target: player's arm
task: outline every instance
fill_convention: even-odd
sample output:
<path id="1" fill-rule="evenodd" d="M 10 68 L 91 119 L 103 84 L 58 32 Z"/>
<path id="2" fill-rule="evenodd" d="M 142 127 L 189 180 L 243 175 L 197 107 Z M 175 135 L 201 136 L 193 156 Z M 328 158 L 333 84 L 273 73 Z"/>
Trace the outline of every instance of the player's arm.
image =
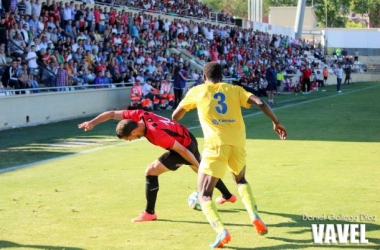
<path id="1" fill-rule="evenodd" d="M 269 117 L 272 120 L 273 126 L 274 131 L 279 135 L 280 139 L 284 140 L 287 136 L 287 132 L 285 128 L 280 122 L 279 120 L 270 107 L 270 106 L 261 99 L 254 95 L 251 95 L 248 100 L 248 103 L 251 104 L 257 105 L 263 113 Z"/>
<path id="2" fill-rule="evenodd" d="M 199 163 L 193 154 L 186 148 L 177 141 L 175 141 L 173 146 L 171 149 L 178 153 L 180 155 L 187 161 L 197 168 L 199 168 Z"/>
<path id="3" fill-rule="evenodd" d="M 183 108 L 180 106 L 178 106 L 175 110 L 172 115 L 172 119 L 173 121 L 177 121 L 183 118 L 183 117 L 186 113 L 187 111 Z"/>
<path id="4" fill-rule="evenodd" d="M 107 121 L 110 119 L 121 120 L 123 119 L 123 112 L 122 110 L 120 111 L 107 111 L 102 113 L 90 121 L 87 121 L 80 124 L 78 126 L 79 129 L 83 129 L 86 131 L 92 130 L 93 128 L 94 127 L 100 123 Z"/>

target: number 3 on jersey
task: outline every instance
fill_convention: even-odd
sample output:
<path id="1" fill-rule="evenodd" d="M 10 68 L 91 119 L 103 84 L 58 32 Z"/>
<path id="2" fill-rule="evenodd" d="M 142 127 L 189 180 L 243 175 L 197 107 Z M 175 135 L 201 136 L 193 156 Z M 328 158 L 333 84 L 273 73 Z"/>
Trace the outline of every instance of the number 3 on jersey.
<path id="1" fill-rule="evenodd" d="M 226 97 L 223 93 L 217 92 L 219 93 L 214 94 L 213 98 L 217 100 L 218 100 L 218 105 L 221 105 L 215 107 L 216 111 L 220 114 L 224 114 L 226 113 L 228 108 L 226 102 L 225 104 L 226 98 Z"/>

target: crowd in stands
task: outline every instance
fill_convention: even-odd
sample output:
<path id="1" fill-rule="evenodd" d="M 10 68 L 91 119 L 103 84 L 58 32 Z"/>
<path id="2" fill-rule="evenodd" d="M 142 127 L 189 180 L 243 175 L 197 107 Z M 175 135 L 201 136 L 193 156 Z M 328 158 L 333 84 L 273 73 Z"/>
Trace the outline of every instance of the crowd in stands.
<path id="1" fill-rule="evenodd" d="M 182 58 L 181 54 L 170 53 L 169 48 L 175 48 L 192 56 L 201 66 L 210 61 L 217 61 L 222 63 L 224 76 L 239 79 L 239 84 L 259 96 L 269 95 L 269 100 L 273 103 L 273 94 L 278 92 L 279 82 L 283 84 L 284 90 L 293 91 L 302 88 L 299 82 L 292 82 L 286 76 L 298 73 L 310 66 L 316 80 L 321 80 L 321 73 L 313 69 L 319 67 L 317 62 L 312 61 L 305 55 L 305 51 L 310 51 L 317 58 L 324 61 L 324 52 L 321 47 L 314 44 L 280 35 L 272 35 L 268 33 L 232 26 L 175 19 L 171 21 L 167 19 L 150 15 L 149 11 L 156 10 L 168 13 L 173 10 L 179 15 L 203 17 L 211 11 L 204 5 L 196 1 L 126 1 L 127 6 L 132 6 L 146 10 L 136 14 L 124 9 L 99 5 L 90 8 L 86 3 L 70 2 L 65 3 L 48 0 L 42 3 L 37 0 L 24 0 L 17 2 L 11 1 L 10 6 L 3 6 L 5 12 L 0 12 L 0 67 L 12 62 L 10 66 L 2 69 L 2 84 L 6 87 L 22 88 L 27 87 L 33 88 L 37 86 L 37 78 L 47 86 L 58 87 L 58 92 L 69 86 L 80 88 L 92 86 L 101 88 L 113 83 L 134 83 L 138 78 L 141 83 L 151 82 L 159 92 L 163 84 L 174 80 L 174 106 L 180 101 L 187 80 L 194 80 L 198 85 L 201 81 L 201 72 L 192 69 L 189 61 Z M 223 12 L 219 14 L 227 19 L 228 15 Z M 106 2 L 114 5 L 121 2 Z"/>
<path id="2" fill-rule="evenodd" d="M 170 15 L 174 15 L 200 19 L 205 20 L 216 20 L 220 22 L 228 23 L 230 24 L 235 22 L 232 16 L 222 10 L 222 11 L 216 14 L 214 18 L 211 14 L 213 10 L 203 3 L 196 0 L 148 0 L 144 1 L 142 0 L 138 1 L 128 0 L 89 0 L 88 3 L 92 3 L 107 4 L 112 6 L 116 6 L 127 9 L 129 8 L 144 11 Z"/>

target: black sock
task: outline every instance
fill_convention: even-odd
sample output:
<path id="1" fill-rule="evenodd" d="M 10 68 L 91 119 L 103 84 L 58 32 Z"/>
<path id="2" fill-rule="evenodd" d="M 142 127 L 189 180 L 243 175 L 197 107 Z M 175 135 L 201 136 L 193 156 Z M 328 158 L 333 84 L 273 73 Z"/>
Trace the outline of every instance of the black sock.
<path id="1" fill-rule="evenodd" d="M 157 197 L 157 194 L 159 190 L 158 176 L 146 176 L 146 199 L 147 201 L 146 212 L 150 214 L 154 214 L 155 212 L 155 205 Z"/>
<path id="2" fill-rule="evenodd" d="M 227 188 L 221 179 L 219 179 L 219 180 L 216 184 L 215 186 L 222 194 L 224 198 L 228 200 L 229 199 L 230 199 L 232 195 Z"/>

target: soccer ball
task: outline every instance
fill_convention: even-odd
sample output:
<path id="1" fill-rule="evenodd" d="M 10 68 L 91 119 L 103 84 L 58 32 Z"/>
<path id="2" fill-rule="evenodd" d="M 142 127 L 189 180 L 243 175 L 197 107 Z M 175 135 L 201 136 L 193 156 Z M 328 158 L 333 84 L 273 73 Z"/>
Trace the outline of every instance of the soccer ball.
<path id="1" fill-rule="evenodd" d="M 192 192 L 188 199 L 188 203 L 189 207 L 195 210 L 202 210 L 200 204 L 199 205 L 198 195 L 198 191 L 194 191 L 193 194 Z"/>

